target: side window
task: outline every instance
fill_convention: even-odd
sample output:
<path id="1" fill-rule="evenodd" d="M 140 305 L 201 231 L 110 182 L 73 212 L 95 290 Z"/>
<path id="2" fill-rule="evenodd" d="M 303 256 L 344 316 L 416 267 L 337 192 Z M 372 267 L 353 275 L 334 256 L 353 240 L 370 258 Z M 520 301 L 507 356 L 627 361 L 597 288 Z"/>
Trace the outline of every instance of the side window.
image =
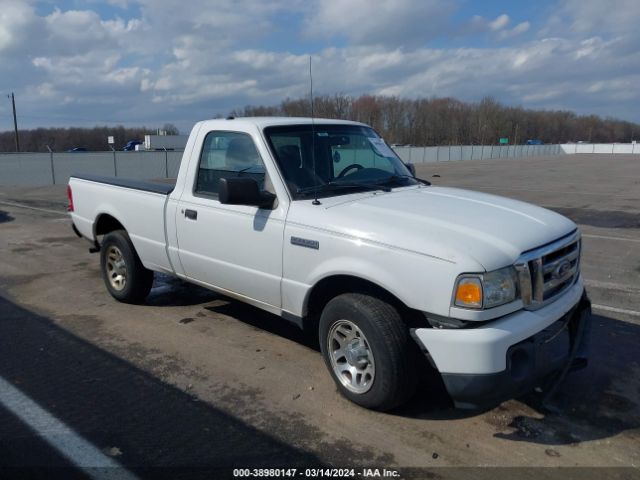
<path id="1" fill-rule="evenodd" d="M 244 177 L 254 178 L 258 183 L 260 190 L 264 189 L 265 181 L 265 171 L 264 166 L 251 137 L 247 134 L 234 132 L 223 132 L 213 131 L 206 135 L 200 158 L 194 193 L 218 197 L 219 182 L 220 178 Z"/>

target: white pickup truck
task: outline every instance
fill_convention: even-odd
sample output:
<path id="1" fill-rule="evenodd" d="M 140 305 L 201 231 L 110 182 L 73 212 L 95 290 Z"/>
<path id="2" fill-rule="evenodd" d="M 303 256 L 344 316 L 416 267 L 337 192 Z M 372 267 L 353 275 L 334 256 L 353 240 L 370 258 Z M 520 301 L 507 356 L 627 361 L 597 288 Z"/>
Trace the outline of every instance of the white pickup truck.
<path id="1" fill-rule="evenodd" d="M 317 334 L 324 361 L 341 394 L 367 408 L 386 410 L 400 405 L 413 394 L 421 368 L 430 365 L 438 371 L 456 406 L 464 408 L 486 407 L 527 392 L 586 364 L 585 346 L 591 309 L 580 272 L 581 239 L 575 223 L 551 211 L 518 201 L 482 193 L 435 186 L 414 177 L 412 166 L 403 163 L 372 128 L 357 122 L 295 118 L 232 118 L 198 122 L 190 134 L 175 185 L 84 175 L 71 176 L 68 189 L 71 216 L 76 233 L 90 240 L 99 255 L 106 288 L 120 302 L 142 302 L 150 291 L 155 271 L 170 274 L 266 310 Z"/>

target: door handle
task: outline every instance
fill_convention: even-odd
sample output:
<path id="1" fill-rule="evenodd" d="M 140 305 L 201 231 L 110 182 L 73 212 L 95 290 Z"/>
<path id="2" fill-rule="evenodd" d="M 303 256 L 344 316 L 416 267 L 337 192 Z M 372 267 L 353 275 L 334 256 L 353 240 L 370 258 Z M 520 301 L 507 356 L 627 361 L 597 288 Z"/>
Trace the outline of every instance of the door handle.
<path id="1" fill-rule="evenodd" d="M 184 212 L 186 218 L 193 220 L 197 220 L 197 212 L 196 210 L 186 209 Z"/>

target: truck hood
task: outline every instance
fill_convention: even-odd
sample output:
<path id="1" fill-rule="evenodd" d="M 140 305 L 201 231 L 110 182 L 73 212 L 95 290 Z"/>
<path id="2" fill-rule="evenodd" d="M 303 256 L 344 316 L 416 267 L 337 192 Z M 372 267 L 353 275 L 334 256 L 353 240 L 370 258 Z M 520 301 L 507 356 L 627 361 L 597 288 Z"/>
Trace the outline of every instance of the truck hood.
<path id="1" fill-rule="evenodd" d="M 555 240 L 574 231 L 577 227 L 572 221 L 552 211 L 526 203 L 489 194 L 459 189 L 440 187 L 414 187 L 399 189 L 386 193 L 355 195 L 323 199 L 323 211 L 320 216 L 312 215 L 305 217 L 319 219 L 321 224 L 312 226 L 442 259 L 456 263 L 474 261 L 481 267 L 489 271 L 511 264 L 524 252 Z"/>

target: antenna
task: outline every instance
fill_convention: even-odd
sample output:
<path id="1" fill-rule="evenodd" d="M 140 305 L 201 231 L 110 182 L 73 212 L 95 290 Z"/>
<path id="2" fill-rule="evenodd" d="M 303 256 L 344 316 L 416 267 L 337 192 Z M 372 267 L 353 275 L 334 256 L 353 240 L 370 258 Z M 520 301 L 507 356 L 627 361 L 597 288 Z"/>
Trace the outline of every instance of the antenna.
<path id="1" fill-rule="evenodd" d="M 314 176 L 314 181 L 315 185 L 313 205 L 321 205 L 317 197 L 317 186 L 318 188 L 317 177 L 315 159 L 315 136 L 314 113 L 313 84 L 312 73 L 312 58 L 310 54 L 309 59 L 309 67 L 310 89 L 311 122 L 311 126 L 312 140 L 311 144 L 312 148 L 312 165 Z"/>

